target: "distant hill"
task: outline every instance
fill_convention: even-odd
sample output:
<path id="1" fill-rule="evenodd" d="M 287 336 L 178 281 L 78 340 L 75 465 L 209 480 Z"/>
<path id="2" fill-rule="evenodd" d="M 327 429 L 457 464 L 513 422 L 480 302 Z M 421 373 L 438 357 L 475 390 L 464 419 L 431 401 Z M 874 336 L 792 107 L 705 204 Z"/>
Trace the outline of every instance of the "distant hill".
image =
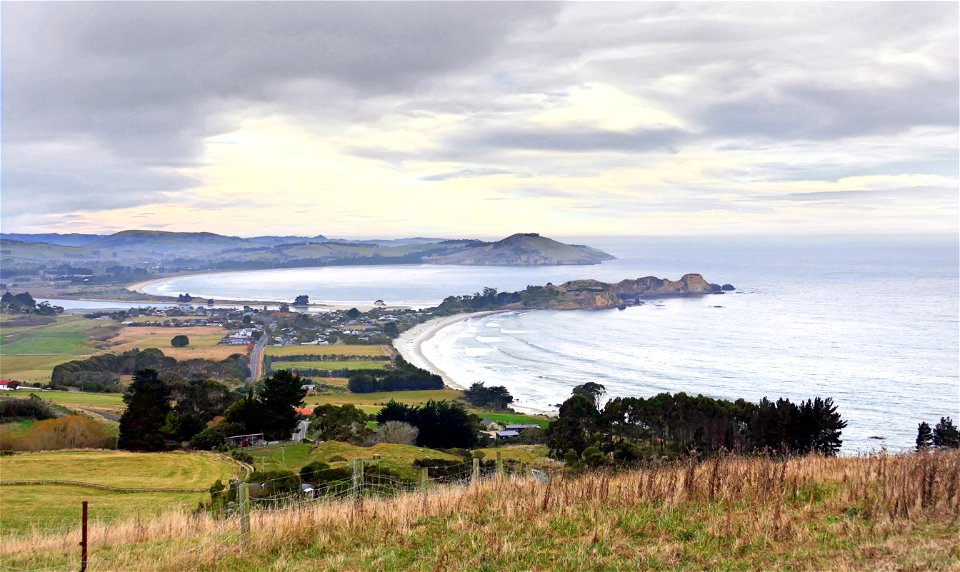
<path id="1" fill-rule="evenodd" d="M 43 243 L 52 245 L 85 247 L 94 244 L 97 240 L 102 239 L 105 235 L 87 234 L 79 234 L 75 233 L 67 234 L 52 233 L 42 234 L 4 233 L 0 233 L 0 238 L 15 241 L 29 243 Z"/>
<path id="2" fill-rule="evenodd" d="M 529 266 L 550 265 L 587 265 L 598 264 L 605 260 L 610 260 L 614 257 L 604 252 L 587 246 L 566 244 L 541 236 L 536 233 L 518 233 L 496 242 L 470 248 L 458 252 L 424 257 L 423 262 L 435 264 Z"/>

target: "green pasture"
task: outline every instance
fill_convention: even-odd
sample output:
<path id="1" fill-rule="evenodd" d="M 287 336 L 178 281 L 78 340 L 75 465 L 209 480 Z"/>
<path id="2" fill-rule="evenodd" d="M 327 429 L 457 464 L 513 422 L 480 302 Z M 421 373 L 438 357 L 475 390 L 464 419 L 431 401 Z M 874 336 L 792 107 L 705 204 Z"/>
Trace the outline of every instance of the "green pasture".
<path id="1" fill-rule="evenodd" d="M 99 450 L 95 451 L 66 451 L 19 454 L 0 458 L 0 530 L 14 533 L 26 531 L 33 527 L 49 529 L 76 524 L 81 500 L 90 501 L 90 518 L 109 520 L 140 514 L 146 516 L 179 507 L 192 508 L 210 496 L 205 492 L 117 492 L 81 486 L 56 484 L 10 485 L 15 481 L 63 480 L 134 489 L 160 488 L 186 491 L 208 488 L 217 478 L 225 482 L 239 474 L 240 466 L 226 457 L 204 453 L 138 453 Z"/>
<path id="2" fill-rule="evenodd" d="M 302 369 L 309 369 L 332 370 L 342 369 L 359 370 L 375 370 L 382 369 L 390 362 L 382 361 L 354 361 L 325 360 L 321 361 L 273 361 L 270 368 L 275 371 L 283 369 L 291 370 Z"/>

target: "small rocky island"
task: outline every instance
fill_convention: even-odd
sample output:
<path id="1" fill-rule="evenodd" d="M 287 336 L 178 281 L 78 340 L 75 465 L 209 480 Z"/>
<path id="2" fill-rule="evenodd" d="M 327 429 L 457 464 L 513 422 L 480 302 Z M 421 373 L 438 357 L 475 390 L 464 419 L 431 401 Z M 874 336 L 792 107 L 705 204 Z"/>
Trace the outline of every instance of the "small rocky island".
<path id="1" fill-rule="evenodd" d="M 437 314 L 450 314 L 467 311 L 537 309 L 551 309 L 560 310 L 624 308 L 630 305 L 638 305 L 649 299 L 673 297 L 692 297 L 723 293 L 735 289 L 731 284 L 720 285 L 709 283 L 699 274 L 686 274 L 676 281 L 650 276 L 634 279 L 626 279 L 614 284 L 593 280 L 576 280 L 557 285 L 550 283 L 544 286 L 529 286 L 524 290 L 516 292 L 500 292 L 491 288 L 485 288 L 483 292 L 473 295 L 447 297 L 435 310 Z"/>

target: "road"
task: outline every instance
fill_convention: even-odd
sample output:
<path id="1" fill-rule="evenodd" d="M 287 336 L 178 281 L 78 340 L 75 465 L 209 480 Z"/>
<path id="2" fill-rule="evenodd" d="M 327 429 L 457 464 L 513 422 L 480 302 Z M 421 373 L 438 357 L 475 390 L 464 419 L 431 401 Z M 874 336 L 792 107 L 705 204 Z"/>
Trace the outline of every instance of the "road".
<path id="1" fill-rule="evenodd" d="M 268 340 L 268 334 L 265 332 L 257 341 L 250 353 L 250 368 L 251 374 L 247 381 L 249 383 L 258 381 L 262 375 L 262 360 L 263 350 Z"/>

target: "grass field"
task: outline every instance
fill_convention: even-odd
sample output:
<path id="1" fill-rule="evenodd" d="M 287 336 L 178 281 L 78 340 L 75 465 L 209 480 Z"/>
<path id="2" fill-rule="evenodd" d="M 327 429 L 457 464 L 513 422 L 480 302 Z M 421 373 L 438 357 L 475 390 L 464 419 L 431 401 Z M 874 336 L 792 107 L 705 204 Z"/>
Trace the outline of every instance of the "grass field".
<path id="1" fill-rule="evenodd" d="M 342 442 L 330 441 L 321 443 L 314 447 L 308 444 L 297 444 L 246 449 L 255 459 L 255 465 L 258 470 L 269 470 L 280 469 L 296 471 L 313 461 L 323 461 L 335 466 L 351 464 L 354 458 L 368 460 L 373 459 L 375 455 L 380 455 L 380 465 L 398 471 L 412 478 L 420 471 L 412 466 L 414 460 L 420 458 L 446 459 L 455 460 L 459 458 L 442 452 L 413 446 L 394 444 L 378 444 L 371 447 L 361 447 Z M 336 457 L 342 457 L 346 461 L 330 461 Z"/>
<path id="2" fill-rule="evenodd" d="M 102 320 L 88 320 L 78 316 L 59 316 L 53 323 L 28 326 L 10 326 L 0 325 L 0 376 L 32 383 L 48 383 L 52 369 L 59 364 L 91 355 L 100 351 L 97 347 L 98 339 L 108 337 L 113 331 L 115 322 Z"/>
<path id="3" fill-rule="evenodd" d="M 338 344 L 324 346 L 316 345 L 272 346 L 266 346 L 265 351 L 266 355 L 275 356 L 302 355 L 334 355 L 357 356 L 388 356 L 392 354 L 386 346 L 378 345 L 354 345 Z"/>
<path id="4" fill-rule="evenodd" d="M 174 328 L 143 326 L 127 326 L 122 329 L 116 337 L 110 340 L 111 346 L 108 351 L 119 353 L 135 348 L 158 348 L 165 354 L 178 360 L 198 359 L 222 360 L 235 353 L 247 354 L 247 346 L 236 346 L 218 345 L 219 341 L 228 333 L 228 329 L 212 326 L 178 327 Z M 175 335 L 186 335 L 189 339 L 189 346 L 181 348 L 171 347 L 170 342 Z"/>
<path id="5" fill-rule="evenodd" d="M 85 406 L 96 406 L 110 408 L 125 408 L 121 393 L 94 393 L 58 391 L 19 390 L 4 393 L 5 397 L 27 398 L 31 393 L 46 401 L 68 407 L 72 405 Z"/>
<path id="6" fill-rule="evenodd" d="M 960 452 L 938 454 L 831 459 L 808 457 L 781 462 L 771 459 L 734 457 L 612 474 L 600 472 L 566 477 L 554 473 L 548 486 L 533 480 L 490 480 L 475 486 L 439 486 L 426 494 L 417 493 L 384 499 L 365 499 L 361 508 L 351 501 L 316 504 L 289 511 L 256 511 L 252 516 L 250 542 L 241 545 L 238 521 L 169 514 L 137 526 L 132 523 L 91 531 L 91 563 L 93 570 L 337 570 L 352 571 L 513 570 L 550 571 L 707 570 L 957 570 L 960 565 L 960 496 L 955 493 L 960 477 Z M 2 543 L 0 555 L 6 566 L 15 569 L 63 568 L 77 565 L 77 531 L 65 535 L 39 534 Z"/>
<path id="7" fill-rule="evenodd" d="M 429 400 L 447 400 L 456 399 L 462 395 L 460 391 L 449 389 L 435 390 L 363 393 L 359 394 L 347 393 L 308 395 L 305 399 L 306 404 L 311 407 L 321 404 L 328 404 L 339 405 L 352 404 L 368 413 L 374 413 L 392 399 L 402 403 L 414 405 L 423 403 Z"/>
<path id="8" fill-rule="evenodd" d="M 546 429 L 550 422 L 550 419 L 542 416 L 533 416 L 516 413 L 486 412 L 475 410 L 474 412 L 483 419 L 489 419 L 501 424 L 537 424 Z"/>
<path id="9" fill-rule="evenodd" d="M 362 370 L 369 370 L 384 369 L 390 362 L 382 361 L 350 361 L 326 360 L 324 361 L 276 361 L 272 362 L 271 367 L 274 371 L 285 369 L 315 369 L 330 370 L 339 369 Z"/>
<path id="10" fill-rule="evenodd" d="M 31 526 L 48 529 L 67 522 L 75 522 L 81 500 L 91 500 L 91 518 L 114 519 L 134 515 L 139 511 L 143 514 L 155 513 L 179 506 L 193 508 L 197 502 L 208 498 L 208 494 L 189 492 L 153 493 L 144 492 L 121 493 L 68 485 L 5 485 L 11 481 L 66 480 L 125 488 L 207 489 L 217 478 L 225 481 L 238 474 L 239 465 L 224 457 L 200 453 L 135 453 L 115 451 L 58 451 L 0 457 L 0 529 L 11 532 L 28 530 Z"/>

